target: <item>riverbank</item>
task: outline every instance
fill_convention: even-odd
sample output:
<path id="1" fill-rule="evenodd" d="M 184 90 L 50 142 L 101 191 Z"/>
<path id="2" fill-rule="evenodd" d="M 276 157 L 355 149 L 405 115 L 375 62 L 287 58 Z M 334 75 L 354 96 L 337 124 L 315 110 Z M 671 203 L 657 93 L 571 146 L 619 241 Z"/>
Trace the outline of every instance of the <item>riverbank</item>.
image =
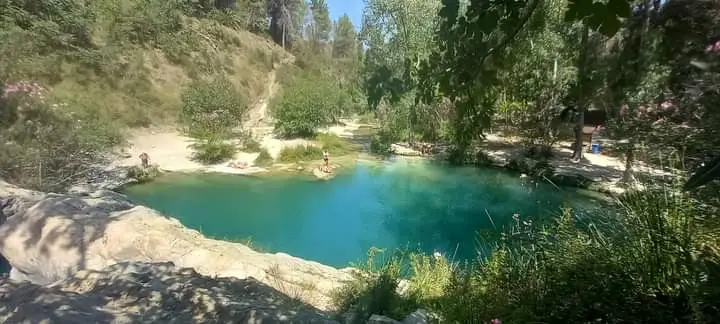
<path id="1" fill-rule="evenodd" d="M 517 172 L 527 175 L 533 172 L 536 166 L 544 164 L 552 171 L 541 176 L 542 181 L 549 181 L 560 186 L 578 187 L 611 195 L 620 195 L 629 189 L 622 181 L 625 169 L 625 162 L 620 158 L 604 154 L 585 153 L 582 160 L 577 162 L 572 161 L 572 143 L 562 141 L 553 146 L 549 158 L 542 158 L 528 157 L 521 138 L 496 134 L 488 134 L 483 142 L 477 146 L 473 164 L 481 166 L 489 166 Z M 394 154 L 414 158 L 432 158 L 446 161 L 448 157 L 447 147 L 437 147 L 432 154 L 423 154 L 420 150 L 410 147 L 405 143 L 394 143 L 389 147 Z M 633 169 L 635 173 L 649 176 L 653 178 L 671 178 L 675 176 L 670 172 L 661 170 L 640 161 L 635 161 Z M 634 183 L 633 188 L 642 189 L 642 184 Z"/>

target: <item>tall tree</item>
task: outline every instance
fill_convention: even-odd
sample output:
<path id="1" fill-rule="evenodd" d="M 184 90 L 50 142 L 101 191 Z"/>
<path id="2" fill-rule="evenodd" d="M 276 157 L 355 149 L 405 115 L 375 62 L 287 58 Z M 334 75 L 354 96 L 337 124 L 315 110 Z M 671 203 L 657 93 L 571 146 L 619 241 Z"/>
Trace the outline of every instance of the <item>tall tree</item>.
<path id="1" fill-rule="evenodd" d="M 292 48 L 292 43 L 293 35 L 295 31 L 294 26 L 294 13 L 299 5 L 299 0 L 268 0 L 268 14 L 270 18 L 270 32 L 273 40 L 284 48 Z"/>
<path id="2" fill-rule="evenodd" d="M 310 38 L 313 42 L 314 46 L 318 47 L 329 42 L 332 28 L 332 23 L 329 14 L 329 10 L 325 0 L 310 0 L 309 8 L 312 15 L 311 32 Z"/>
<path id="3" fill-rule="evenodd" d="M 333 51 L 332 53 L 333 57 L 339 57 L 346 58 L 351 57 L 357 54 L 357 35 L 352 22 L 347 14 L 345 14 L 339 18 L 335 26 L 333 41 Z"/>
<path id="4" fill-rule="evenodd" d="M 248 30 L 254 33 L 266 33 L 268 29 L 268 21 L 267 0 L 239 0 L 238 8 L 246 13 L 247 17 L 246 25 Z"/>

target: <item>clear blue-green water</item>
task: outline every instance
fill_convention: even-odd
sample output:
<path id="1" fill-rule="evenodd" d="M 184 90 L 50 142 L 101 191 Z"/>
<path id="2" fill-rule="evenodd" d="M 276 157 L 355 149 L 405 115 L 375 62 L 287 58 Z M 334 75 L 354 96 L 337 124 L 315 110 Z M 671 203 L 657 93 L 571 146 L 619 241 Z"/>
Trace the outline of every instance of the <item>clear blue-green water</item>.
<path id="1" fill-rule="evenodd" d="M 330 182 L 295 175 L 239 176 L 209 174 L 171 175 L 148 184 L 129 187 L 125 192 L 136 202 L 158 210 L 211 237 L 230 240 L 250 238 L 254 245 L 269 252 L 282 252 L 338 267 L 365 260 L 369 248 L 421 250 L 427 252 L 440 251 L 457 260 L 475 259 L 479 232 L 498 232 L 510 222 L 513 214 L 538 221 L 556 216 L 563 203 L 584 212 L 599 207 L 599 202 L 570 189 L 557 189 L 549 185 L 523 185 L 518 177 L 494 169 L 454 168 L 418 161 L 396 161 L 380 163 L 360 163 L 351 169 L 340 173 Z"/>

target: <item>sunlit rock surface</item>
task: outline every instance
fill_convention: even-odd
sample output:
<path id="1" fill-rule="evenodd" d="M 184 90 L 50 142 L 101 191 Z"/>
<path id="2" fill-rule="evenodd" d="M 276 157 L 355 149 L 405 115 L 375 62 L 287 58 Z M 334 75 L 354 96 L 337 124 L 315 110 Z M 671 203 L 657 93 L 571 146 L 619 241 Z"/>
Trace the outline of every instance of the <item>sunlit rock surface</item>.
<path id="1" fill-rule="evenodd" d="M 242 244 L 208 239 L 197 231 L 186 228 L 178 220 L 164 216 L 153 210 L 142 206 L 136 206 L 122 194 L 105 190 L 96 191 L 83 196 L 60 194 L 46 194 L 22 189 L 0 182 L 0 192 L 2 216 L 5 220 L 0 227 L 0 252 L 12 266 L 11 278 L 25 280 L 44 285 L 68 278 L 81 270 L 101 270 L 122 261 L 171 262 L 181 268 L 193 268 L 200 274 L 213 277 L 231 277 L 241 279 L 252 277 L 294 298 L 324 310 L 331 309 L 331 292 L 351 278 L 349 269 L 341 270 L 281 253 L 274 254 L 260 253 Z"/>

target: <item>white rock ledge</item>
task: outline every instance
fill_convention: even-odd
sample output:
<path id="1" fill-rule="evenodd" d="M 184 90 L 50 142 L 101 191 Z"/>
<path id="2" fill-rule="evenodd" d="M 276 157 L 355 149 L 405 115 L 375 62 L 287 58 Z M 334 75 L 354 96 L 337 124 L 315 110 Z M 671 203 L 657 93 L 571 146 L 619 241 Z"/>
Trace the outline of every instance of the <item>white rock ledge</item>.
<path id="1" fill-rule="evenodd" d="M 66 194 L 47 194 L 21 189 L 0 181 L 0 221 L 5 220 L 0 226 L 0 251 L 13 267 L 12 278 L 23 279 L 43 285 L 65 279 L 82 270 L 101 270 L 123 261 L 154 262 L 171 262 L 179 268 L 193 268 L 200 274 L 213 277 L 254 278 L 294 298 L 323 310 L 331 309 L 331 292 L 351 278 L 351 268 L 339 269 L 294 257 L 283 253 L 270 254 L 257 252 L 242 244 L 208 239 L 197 231 L 186 228 L 176 219 L 165 216 L 147 207 L 133 205 L 124 195 L 103 189 L 82 197 Z"/>

